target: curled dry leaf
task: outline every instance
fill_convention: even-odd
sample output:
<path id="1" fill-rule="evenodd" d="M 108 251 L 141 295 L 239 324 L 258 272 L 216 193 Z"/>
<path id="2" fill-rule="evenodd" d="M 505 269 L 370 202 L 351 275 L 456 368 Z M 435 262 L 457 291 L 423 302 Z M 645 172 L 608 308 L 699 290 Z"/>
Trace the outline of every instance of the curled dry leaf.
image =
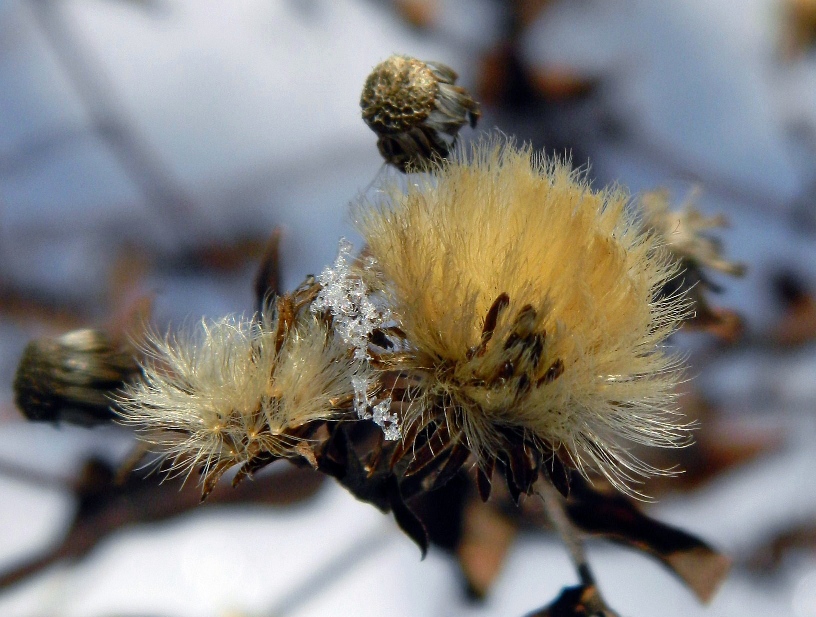
<path id="1" fill-rule="evenodd" d="M 394 0 L 394 7 L 398 15 L 411 26 L 423 30 L 429 30 L 436 26 L 438 20 L 440 7 L 437 0 Z"/>
<path id="2" fill-rule="evenodd" d="M 816 0 L 785 0 L 786 23 L 783 32 L 783 39 L 782 44 L 785 55 L 790 59 L 798 57 L 816 43 Z"/>
<path id="3" fill-rule="evenodd" d="M 660 522 L 645 515 L 631 500 L 617 493 L 604 493 L 593 488 L 581 477 L 575 474 L 573 478 L 572 489 L 567 503 L 568 513 L 573 522 L 583 531 L 619 542 L 656 557 L 682 580 L 702 602 L 710 601 L 729 571 L 731 563 L 730 559 L 719 553 L 693 535 Z"/>
<path id="4" fill-rule="evenodd" d="M 484 598 L 500 572 L 507 554 L 517 534 L 517 527 L 506 517 L 501 514 L 494 508 L 473 500 L 465 506 L 461 540 L 456 548 L 456 556 L 468 586 L 468 594 L 476 598 Z"/>

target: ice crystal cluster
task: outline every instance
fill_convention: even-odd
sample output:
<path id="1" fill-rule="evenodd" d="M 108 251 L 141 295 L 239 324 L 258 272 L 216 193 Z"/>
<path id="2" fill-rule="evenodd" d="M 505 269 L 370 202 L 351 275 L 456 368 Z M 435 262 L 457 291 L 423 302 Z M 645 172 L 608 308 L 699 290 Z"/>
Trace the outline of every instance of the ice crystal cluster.
<path id="1" fill-rule="evenodd" d="M 345 343 L 353 349 L 355 360 L 368 362 L 371 358 L 368 350 L 369 338 L 374 331 L 390 320 L 389 308 L 376 305 L 362 276 L 376 265 L 371 257 L 366 258 L 362 271 L 354 272 L 353 245 L 344 238 L 339 242 L 338 255 L 332 267 L 326 267 L 318 278 L 322 288 L 311 307 L 312 312 L 328 311 L 333 315 L 332 326 Z M 378 403 L 373 403 L 370 392 L 378 390 L 367 372 L 352 379 L 354 394 L 354 407 L 359 419 L 371 419 L 382 428 L 386 439 L 393 440 L 400 438 L 400 430 L 396 415 L 391 412 L 391 398 L 387 397 Z"/>
<path id="2" fill-rule="evenodd" d="M 368 352 L 368 339 L 372 332 L 389 319 L 388 310 L 377 307 L 369 295 L 369 290 L 360 273 L 353 272 L 354 257 L 352 255 L 353 245 L 343 237 L 339 244 L 337 257 L 332 267 L 326 267 L 318 278 L 322 288 L 311 307 L 312 312 L 316 313 L 323 310 L 329 310 L 333 316 L 333 327 L 347 344 L 354 349 L 355 359 L 364 360 L 370 359 Z M 373 263 L 370 259 L 364 268 L 370 269 Z"/>
<path id="3" fill-rule="evenodd" d="M 689 310 L 681 297 L 658 298 L 657 292 L 675 272 L 655 236 L 642 233 L 638 221 L 629 213 L 627 196 L 619 191 L 593 191 L 579 174 L 567 166 L 501 140 L 487 140 L 432 168 L 433 175 L 404 187 L 394 184 L 384 187 L 378 200 L 358 203 L 355 218 L 376 261 L 395 320 L 414 351 L 414 370 L 424 376 L 421 394 L 406 408 L 402 429 L 435 418 L 448 423 L 482 462 L 498 456 L 514 436 L 563 455 L 580 471 L 595 467 L 619 488 L 628 489 L 639 477 L 659 472 L 633 454 L 633 444 L 673 447 L 686 440 L 687 430 L 674 411 L 674 389 L 681 376 L 678 358 L 664 351 L 663 344 Z"/>

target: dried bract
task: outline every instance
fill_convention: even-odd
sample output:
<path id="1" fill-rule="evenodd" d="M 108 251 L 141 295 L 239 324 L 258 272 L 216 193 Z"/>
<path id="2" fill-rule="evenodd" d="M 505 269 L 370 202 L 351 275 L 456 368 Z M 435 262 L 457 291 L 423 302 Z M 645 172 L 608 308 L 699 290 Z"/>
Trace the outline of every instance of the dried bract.
<path id="1" fill-rule="evenodd" d="M 662 347 L 688 310 L 679 297 L 656 298 L 656 291 L 675 273 L 667 255 L 652 235 L 641 233 L 636 220 L 627 212 L 627 196 L 617 191 L 595 192 L 567 165 L 543 159 L 528 148 L 517 149 L 512 143 L 482 142 L 474 146 L 470 160 L 464 153 L 433 168 L 434 176 L 408 185 L 407 193 L 395 185 L 386 186 L 378 203 L 359 203 L 354 214 L 386 283 L 383 292 L 389 298 L 394 316 L 414 354 L 401 368 L 421 376 L 420 395 L 405 407 L 403 435 L 414 425 L 445 423 L 454 440 L 458 434 L 487 470 L 497 458 L 511 469 L 519 489 L 529 492 L 541 465 L 554 452 L 581 471 L 596 468 L 618 487 L 628 491 L 638 478 L 659 472 L 629 451 L 632 444 L 672 447 L 686 442 L 688 430 L 675 413 L 674 390 L 682 373 L 679 360 Z"/>
<path id="2" fill-rule="evenodd" d="M 454 85 L 458 75 L 450 68 L 440 63 L 426 62 L 406 56 L 394 55 L 375 67 L 367 79 L 360 100 L 364 122 L 378 135 L 378 148 L 385 160 L 404 172 L 410 169 L 421 169 L 435 159 L 446 157 L 460 128 L 467 122 L 474 128 L 480 115 L 479 106 L 464 88 Z"/>
<path id="3" fill-rule="evenodd" d="M 202 467 L 205 478 L 205 489 L 231 466 L 245 462 L 251 470 L 257 463 L 281 457 L 297 457 L 304 452 L 298 446 L 308 439 L 310 426 L 323 421 L 337 419 L 348 415 L 353 397 L 352 378 L 362 375 L 365 367 L 321 320 L 305 311 L 300 315 L 282 310 L 287 304 L 279 300 L 278 312 L 266 312 L 258 319 L 249 320 L 232 317 L 202 324 L 203 335 L 198 341 L 186 336 L 150 336 L 145 349 L 148 359 L 143 367 L 144 379 L 127 388 L 118 401 L 124 422 L 140 429 L 145 440 L 158 446 L 172 462 L 173 469 L 183 472 Z"/>

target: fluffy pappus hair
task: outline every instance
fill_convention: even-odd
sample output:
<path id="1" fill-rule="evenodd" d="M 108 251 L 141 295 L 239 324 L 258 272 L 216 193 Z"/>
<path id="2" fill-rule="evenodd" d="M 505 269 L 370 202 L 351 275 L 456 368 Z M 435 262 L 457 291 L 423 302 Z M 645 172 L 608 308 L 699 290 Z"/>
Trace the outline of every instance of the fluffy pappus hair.
<path id="1" fill-rule="evenodd" d="M 496 459 L 505 460 L 509 441 L 518 440 L 552 453 L 584 473 L 593 467 L 619 488 L 631 492 L 638 478 L 661 472 L 639 459 L 631 449 L 636 444 L 670 447 L 686 443 L 689 431 L 675 411 L 675 388 L 682 375 L 681 361 L 662 346 L 689 311 L 680 297 L 658 297 L 657 292 L 676 271 L 654 235 L 641 233 L 641 225 L 628 209 L 628 197 L 620 190 L 593 191 L 584 178 L 569 166 L 497 138 L 473 145 L 469 155 L 461 150 L 448 162 L 439 162 L 428 176 L 404 186 L 393 183 L 382 188 L 378 198 L 362 201 L 354 207 L 354 217 L 382 274 L 393 314 L 414 354 L 402 368 L 422 374 L 421 394 L 403 412 L 404 435 L 412 425 L 443 419 L 489 469 Z"/>
<path id="2" fill-rule="evenodd" d="M 316 422 L 336 419 L 349 411 L 353 397 L 352 378 L 366 370 L 319 318 L 306 312 L 292 322 L 269 311 L 254 319 L 227 317 L 214 322 L 202 321 L 200 336 L 148 334 L 144 346 L 143 378 L 125 389 L 116 401 L 123 423 L 137 427 L 144 440 L 158 447 L 175 472 L 188 474 L 194 469 L 202 469 L 206 493 L 225 470 L 237 464 L 272 460 L 302 454 L 298 447 L 308 436 L 307 426 Z"/>

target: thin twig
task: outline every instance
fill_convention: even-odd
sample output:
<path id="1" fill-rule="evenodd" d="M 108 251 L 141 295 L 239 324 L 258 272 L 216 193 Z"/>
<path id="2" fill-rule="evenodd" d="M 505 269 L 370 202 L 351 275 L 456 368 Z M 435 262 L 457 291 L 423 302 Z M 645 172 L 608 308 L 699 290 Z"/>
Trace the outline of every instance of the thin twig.
<path id="1" fill-rule="evenodd" d="M 263 312 L 269 294 L 276 296 L 281 294 L 281 283 L 279 247 L 282 234 L 281 227 L 276 227 L 269 238 L 254 281 L 254 287 L 258 313 Z"/>
<path id="2" fill-rule="evenodd" d="M 25 483 L 25 484 L 50 490 L 69 491 L 73 490 L 73 485 L 70 479 L 51 475 L 36 471 L 28 467 L 24 467 L 11 462 L 0 460 L 0 477 L 7 478 Z"/>
<path id="3" fill-rule="evenodd" d="M 94 131 L 108 146 L 111 152 L 142 191 L 149 206 L 157 208 L 163 219 L 171 223 L 178 240 L 182 242 L 201 236 L 204 231 L 192 198 L 160 160 L 156 152 L 140 137 L 130 121 L 126 120 L 123 113 L 124 106 L 115 98 L 113 86 L 105 81 L 105 74 L 99 63 L 94 61 L 82 46 L 68 21 L 62 14 L 61 4 L 52 0 L 30 0 L 27 4 L 39 27 L 56 54 L 91 119 Z"/>
<path id="4" fill-rule="evenodd" d="M 267 613 L 268 617 L 284 617 L 296 613 L 304 604 L 313 600 L 318 594 L 337 582 L 345 576 L 353 572 L 354 568 L 360 566 L 364 560 L 371 558 L 387 546 L 394 536 L 389 532 L 391 525 L 378 528 L 366 538 L 353 544 L 342 551 L 289 590 Z"/>

